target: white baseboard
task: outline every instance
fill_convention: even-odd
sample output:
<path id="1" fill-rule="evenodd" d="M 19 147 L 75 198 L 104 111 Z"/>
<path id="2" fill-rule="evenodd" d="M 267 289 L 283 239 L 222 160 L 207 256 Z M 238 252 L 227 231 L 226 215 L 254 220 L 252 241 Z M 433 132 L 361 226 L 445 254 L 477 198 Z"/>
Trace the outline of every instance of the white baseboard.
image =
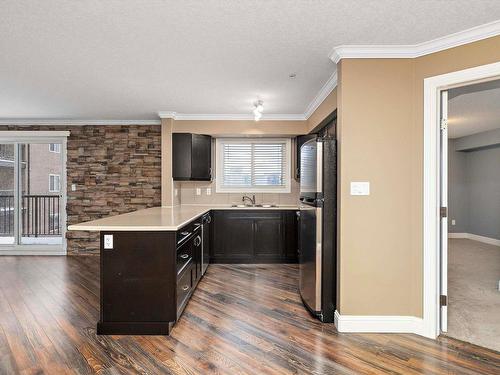
<path id="1" fill-rule="evenodd" d="M 453 238 L 468 239 L 473 240 L 492 245 L 496 246 L 500 246 L 500 240 L 483 236 L 473 234 L 469 233 L 449 233 L 447 238 Z"/>
<path id="2" fill-rule="evenodd" d="M 411 316 L 369 316 L 341 315 L 335 310 L 334 320 L 336 328 L 339 332 L 362 333 L 411 333 L 423 335 L 424 329 L 424 324 L 423 319 Z"/>

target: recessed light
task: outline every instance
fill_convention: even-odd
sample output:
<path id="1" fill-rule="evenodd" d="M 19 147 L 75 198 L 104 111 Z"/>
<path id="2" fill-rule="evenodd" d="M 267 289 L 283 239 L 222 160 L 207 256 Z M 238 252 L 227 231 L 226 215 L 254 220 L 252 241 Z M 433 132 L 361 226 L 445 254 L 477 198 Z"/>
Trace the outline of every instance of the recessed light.
<path id="1" fill-rule="evenodd" d="M 295 79 L 296 77 L 296 73 L 290 73 L 289 76 L 290 79 Z"/>

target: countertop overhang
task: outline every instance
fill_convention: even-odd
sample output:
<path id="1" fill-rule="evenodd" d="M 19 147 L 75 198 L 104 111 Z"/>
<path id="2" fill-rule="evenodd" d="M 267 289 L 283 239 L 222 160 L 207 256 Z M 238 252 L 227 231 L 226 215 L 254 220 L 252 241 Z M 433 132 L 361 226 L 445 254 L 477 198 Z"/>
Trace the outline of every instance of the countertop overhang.
<path id="1" fill-rule="evenodd" d="M 182 205 L 171 207 L 156 207 L 104 218 L 72 225 L 68 226 L 68 230 L 72 231 L 76 230 L 83 231 L 174 231 L 179 229 L 193 220 L 212 210 L 296 210 L 299 208 L 294 205 L 283 205 L 272 207 L 235 207 L 227 205 Z"/>

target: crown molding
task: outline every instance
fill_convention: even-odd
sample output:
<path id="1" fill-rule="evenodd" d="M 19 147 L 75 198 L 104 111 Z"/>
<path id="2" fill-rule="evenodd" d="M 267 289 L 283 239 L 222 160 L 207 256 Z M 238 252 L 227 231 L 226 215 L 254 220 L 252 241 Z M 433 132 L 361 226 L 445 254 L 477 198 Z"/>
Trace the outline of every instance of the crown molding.
<path id="1" fill-rule="evenodd" d="M 341 59 L 348 58 L 414 58 L 423 56 L 484 39 L 495 36 L 500 35 L 500 20 L 499 20 L 442 37 L 418 44 L 410 45 L 343 45 L 335 47 L 328 57 L 337 64 Z"/>
<path id="2" fill-rule="evenodd" d="M 162 121 L 158 120 L 102 120 L 96 119 L 90 120 L 68 119 L 0 119 L 0 125 L 69 125 L 75 126 L 96 125 L 160 125 Z"/>
<path id="3" fill-rule="evenodd" d="M 308 106 L 303 116 L 307 120 L 326 98 L 337 86 L 337 80 L 338 82 L 337 73 L 336 69 L 324 85 L 322 87 L 319 92 Z"/>
<path id="4" fill-rule="evenodd" d="M 176 120 L 200 120 L 207 121 L 211 120 L 228 121 L 242 121 L 249 120 L 253 121 L 255 117 L 251 114 L 186 114 L 178 113 L 170 111 L 159 111 L 158 116 L 163 119 L 170 118 Z M 303 121 L 307 120 L 304 114 L 263 114 L 263 115 L 260 121 Z"/>

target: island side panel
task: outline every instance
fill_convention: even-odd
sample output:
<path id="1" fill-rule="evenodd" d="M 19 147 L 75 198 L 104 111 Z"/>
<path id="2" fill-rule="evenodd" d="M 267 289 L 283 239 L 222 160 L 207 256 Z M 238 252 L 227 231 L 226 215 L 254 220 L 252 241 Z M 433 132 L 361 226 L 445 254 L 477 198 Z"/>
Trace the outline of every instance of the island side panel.
<path id="1" fill-rule="evenodd" d="M 100 320 L 98 327 L 98 334 L 169 334 L 172 326 L 176 319 L 176 243 L 174 231 L 102 231 L 100 235 L 100 244 L 101 264 L 100 283 L 101 287 L 100 296 Z M 104 235 L 113 235 L 113 249 L 105 249 L 104 241 Z"/>

